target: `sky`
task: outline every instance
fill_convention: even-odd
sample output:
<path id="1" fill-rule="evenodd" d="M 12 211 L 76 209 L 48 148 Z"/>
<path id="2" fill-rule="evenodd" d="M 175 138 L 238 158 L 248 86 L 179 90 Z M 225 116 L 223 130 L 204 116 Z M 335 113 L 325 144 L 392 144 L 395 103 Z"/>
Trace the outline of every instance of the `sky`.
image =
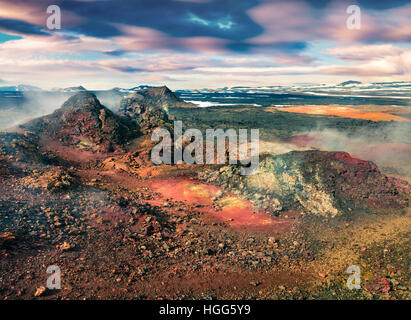
<path id="1" fill-rule="evenodd" d="M 172 90 L 248 86 L 286 85 L 305 83 L 337 83 L 349 80 L 366 82 L 385 81 L 411 81 L 411 0 L 376 1 L 372 0 L 346 1 L 304 0 L 102 0 L 0 0 L 0 86 L 23 84 L 34 85 L 46 89 L 82 85 L 88 89 L 109 89 L 115 87 L 129 88 L 144 84 L 169 86 Z M 46 9 L 51 5 L 57 5 L 61 10 L 61 30 L 48 30 L 47 22 L 51 15 Z M 348 29 L 347 22 L 351 15 L 346 9 L 352 4 L 360 8 L 361 25 L 360 29 Z"/>

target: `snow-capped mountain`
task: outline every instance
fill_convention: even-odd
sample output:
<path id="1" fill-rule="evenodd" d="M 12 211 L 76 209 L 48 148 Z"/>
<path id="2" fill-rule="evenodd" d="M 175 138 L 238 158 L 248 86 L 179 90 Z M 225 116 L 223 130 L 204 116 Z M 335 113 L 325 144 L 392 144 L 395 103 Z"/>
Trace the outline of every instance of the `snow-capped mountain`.
<path id="1" fill-rule="evenodd" d="M 337 84 L 307 84 L 305 83 L 286 86 L 280 85 L 249 87 L 245 86 L 227 87 L 212 90 L 207 88 L 203 89 L 187 90 L 177 90 L 176 93 L 181 94 L 202 94 L 212 92 L 226 94 L 239 94 L 237 93 L 251 94 L 255 93 L 262 94 L 293 94 L 316 95 L 343 96 L 372 97 L 398 98 L 401 99 L 411 99 L 411 81 L 395 82 L 383 82 L 363 83 L 359 81 L 350 80 Z"/>
<path id="2" fill-rule="evenodd" d="M 65 88 L 54 88 L 50 91 L 61 92 L 70 92 L 68 93 L 76 92 L 87 91 L 87 89 L 80 85 L 80 86 L 69 87 Z"/>
<path id="3" fill-rule="evenodd" d="M 155 88 L 153 86 L 147 85 L 140 85 L 129 89 L 121 88 L 116 87 L 111 90 L 114 91 L 115 91 L 123 93 L 130 93 L 140 90 L 142 90 L 151 88 Z"/>

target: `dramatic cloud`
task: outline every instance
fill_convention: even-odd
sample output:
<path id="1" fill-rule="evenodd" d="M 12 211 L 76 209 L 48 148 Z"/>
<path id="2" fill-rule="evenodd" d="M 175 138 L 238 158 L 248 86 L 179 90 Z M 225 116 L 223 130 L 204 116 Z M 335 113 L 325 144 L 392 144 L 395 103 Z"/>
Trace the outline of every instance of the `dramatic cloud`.
<path id="1" fill-rule="evenodd" d="M 322 72 L 326 74 L 356 75 L 359 76 L 384 76 L 407 75 L 411 75 L 411 49 L 406 49 L 395 47 L 391 45 L 370 45 L 366 46 L 354 46 L 341 48 L 337 48 L 329 50 L 330 53 L 336 55 L 337 59 L 352 63 L 347 66 L 338 66 L 324 69 Z"/>
<path id="2" fill-rule="evenodd" d="M 179 87 L 202 86 L 214 87 L 225 82 L 272 84 L 277 82 L 338 81 L 355 77 L 374 79 L 391 77 L 398 80 L 410 75 L 411 3 L 399 0 L 381 2 L 368 0 L 356 1 L 361 9 L 361 30 L 349 30 L 346 25 L 348 15 L 346 10 L 352 1 L 282 0 L 98 0 L 56 0 L 52 2 L 62 8 L 62 30 L 50 31 L 46 27 L 48 0 L 0 0 L 0 77 L 10 82 L 27 82 L 27 78 L 35 85 L 54 86 L 58 83 L 79 82 L 89 86 L 108 87 L 121 83 L 175 81 Z"/>

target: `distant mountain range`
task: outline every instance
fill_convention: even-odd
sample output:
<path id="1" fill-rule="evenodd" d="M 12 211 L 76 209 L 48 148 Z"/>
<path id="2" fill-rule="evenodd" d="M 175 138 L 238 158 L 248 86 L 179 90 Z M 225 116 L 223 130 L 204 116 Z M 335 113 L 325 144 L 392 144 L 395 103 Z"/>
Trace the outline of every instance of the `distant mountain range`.
<path id="1" fill-rule="evenodd" d="M 120 88 L 116 87 L 111 90 L 123 93 L 131 93 L 139 90 L 143 90 L 147 89 L 154 88 L 154 86 L 145 85 L 141 85 L 128 89 Z"/>
<path id="2" fill-rule="evenodd" d="M 27 85 L 19 85 L 15 86 L 6 86 L 0 87 L 0 91 L 5 92 L 3 91 L 14 92 L 37 91 L 35 92 L 46 91 L 41 88 L 35 86 Z M 49 91 L 56 92 L 76 92 L 87 91 L 87 89 L 82 86 L 77 86 L 79 87 L 58 88 L 54 88 Z"/>
<path id="3" fill-rule="evenodd" d="M 64 92 L 77 92 L 88 91 L 86 88 L 81 85 L 64 88 L 54 88 L 50 90 L 44 90 L 41 88 L 34 86 L 29 85 L 25 85 L 19 84 L 21 85 L 11 86 L 6 86 L 0 87 L 0 91 L 16 92 L 19 91 L 41 91 Z M 149 89 L 147 88 L 152 88 L 155 86 L 145 85 L 141 85 L 128 89 L 116 87 L 110 90 L 102 90 L 105 91 L 115 91 L 125 93 L 131 93 L 140 90 Z"/>
<path id="4" fill-rule="evenodd" d="M 27 91 L 42 91 L 42 89 L 38 87 L 27 85 L 19 85 L 15 86 L 8 86 L 0 87 L 0 91 L 18 92 Z"/>
<path id="5" fill-rule="evenodd" d="M 176 90 L 175 92 L 180 95 L 188 94 L 197 95 L 210 93 L 225 94 L 299 94 L 308 95 L 331 96 L 364 97 L 379 97 L 405 99 L 411 99 L 411 81 L 395 82 L 383 82 L 363 83 L 359 81 L 350 80 L 337 84 L 298 84 L 286 86 L 281 85 L 265 86 L 252 87 L 244 86 L 226 87 L 213 90 L 208 88 L 191 90 Z"/>
<path id="6" fill-rule="evenodd" d="M 200 89 L 188 89 L 175 91 L 178 95 L 191 94 L 193 95 L 209 93 L 223 94 L 291 94 L 316 95 L 323 96 L 338 96 L 375 97 L 395 98 L 404 99 L 411 99 L 411 81 L 393 82 L 381 82 L 363 83 L 359 81 L 351 80 L 336 84 L 305 84 L 260 86 L 254 87 L 242 86 L 226 87 L 215 89 L 206 88 Z M 115 94 L 119 96 L 124 96 L 140 90 L 153 88 L 153 86 L 147 85 L 141 85 L 130 88 L 122 88 L 116 87 L 110 90 L 88 90 L 84 87 L 80 85 L 66 88 L 53 88 L 50 92 L 74 93 L 86 91 Z M 8 91 L 10 92 L 45 91 L 40 88 L 28 85 L 18 85 L 16 86 L 8 86 L 0 87 L 0 92 Z"/>

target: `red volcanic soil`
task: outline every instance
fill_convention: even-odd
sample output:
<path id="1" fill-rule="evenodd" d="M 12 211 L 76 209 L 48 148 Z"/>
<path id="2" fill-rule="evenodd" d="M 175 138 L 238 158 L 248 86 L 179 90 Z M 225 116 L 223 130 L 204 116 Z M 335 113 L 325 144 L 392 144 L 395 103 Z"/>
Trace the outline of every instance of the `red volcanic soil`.
<path id="1" fill-rule="evenodd" d="M 335 159 L 336 159 L 343 163 L 361 168 L 366 168 L 370 170 L 376 170 L 377 168 L 376 166 L 367 161 L 352 157 L 347 153 L 343 152 L 338 152 L 334 154 Z"/>
<path id="2" fill-rule="evenodd" d="M 167 179 L 154 181 L 149 183 L 149 184 L 155 191 L 160 193 L 166 198 L 171 198 L 176 201 L 184 201 L 191 204 L 197 204 L 202 205 L 211 206 L 215 197 L 221 192 L 217 187 L 196 182 L 191 180 L 180 178 L 176 178 L 174 179 Z"/>
<path id="3" fill-rule="evenodd" d="M 345 152 L 330 153 L 331 159 L 335 159 L 343 164 L 343 168 L 336 166 L 336 171 L 330 170 L 329 174 L 334 177 L 329 183 L 338 186 L 335 195 L 341 199 L 349 199 L 357 203 L 357 207 L 363 204 L 367 204 L 372 208 L 383 210 L 395 208 L 404 208 L 408 207 L 408 200 L 411 193 L 411 187 L 406 181 L 389 177 L 383 175 L 375 164 L 370 161 L 366 161 L 353 157 Z M 403 197 L 398 195 L 403 192 Z M 334 172 L 338 175 L 333 176 Z"/>
<path id="4" fill-rule="evenodd" d="M 206 184 L 196 181 L 183 178 L 175 178 L 173 179 L 154 180 L 146 184 L 155 191 L 159 193 L 165 198 L 184 202 L 190 205 L 201 206 L 201 210 L 217 220 L 223 222 L 236 229 L 241 229 L 266 231 L 281 232 L 289 231 L 294 220 L 274 217 L 268 213 L 254 207 L 252 203 L 235 195 L 229 194 L 223 194 L 222 190 L 215 186 Z M 152 202 L 153 204 L 163 200 L 156 199 Z"/>
<path id="5" fill-rule="evenodd" d="M 83 164 L 95 160 L 101 160 L 106 158 L 107 154 L 92 153 L 92 151 L 76 149 L 68 146 L 65 146 L 48 137 L 42 137 L 40 140 L 41 145 L 43 145 L 45 150 L 51 152 L 57 156 L 61 159 L 69 162 L 79 164 Z"/>
<path id="6" fill-rule="evenodd" d="M 384 112 L 370 111 L 365 111 L 347 107 L 339 106 L 332 106 L 328 105 L 324 106 L 310 105 L 305 105 L 301 106 L 296 106 L 284 108 L 276 107 L 270 107 L 266 108 L 266 111 L 271 112 L 274 110 L 278 110 L 284 112 L 289 112 L 306 114 L 321 115 L 328 115 L 349 118 L 361 119 L 375 121 L 388 121 L 409 122 L 410 120 L 406 118 L 388 113 Z"/>
<path id="7" fill-rule="evenodd" d="M 151 198 L 144 201 L 153 206 L 157 206 L 162 207 L 169 202 L 181 202 L 196 209 L 204 214 L 204 219 L 208 221 L 225 223 L 227 226 L 236 230 L 242 230 L 273 233 L 284 233 L 290 231 L 293 224 L 297 221 L 292 213 L 289 214 L 290 218 L 284 218 L 276 217 L 253 206 L 251 202 L 243 199 L 238 196 L 225 192 L 221 189 L 215 186 L 203 183 L 184 176 L 164 179 L 160 178 L 148 180 L 140 180 L 120 170 L 100 171 L 102 170 L 82 170 L 77 173 L 87 180 L 97 177 L 103 179 L 105 183 L 132 191 L 138 191 L 144 189 L 155 193 Z"/>

